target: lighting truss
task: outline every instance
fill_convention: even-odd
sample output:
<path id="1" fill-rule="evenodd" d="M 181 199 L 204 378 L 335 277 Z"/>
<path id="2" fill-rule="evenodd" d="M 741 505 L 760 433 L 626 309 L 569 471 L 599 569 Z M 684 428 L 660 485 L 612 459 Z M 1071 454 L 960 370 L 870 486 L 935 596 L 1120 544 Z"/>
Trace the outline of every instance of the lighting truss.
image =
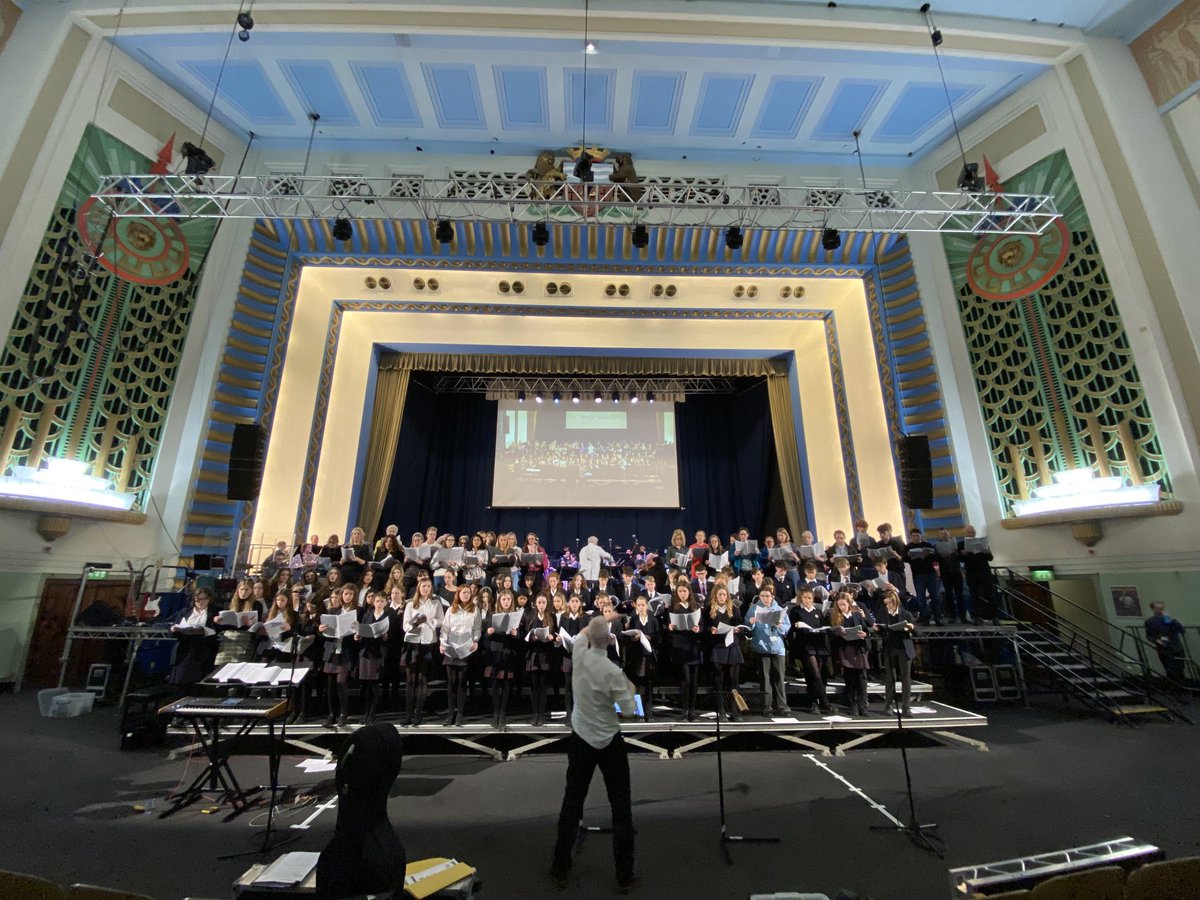
<path id="1" fill-rule="evenodd" d="M 682 401 L 688 394 L 729 394 L 737 390 L 728 378 L 661 377 L 640 378 L 636 377 L 574 378 L 516 376 L 510 377 L 489 375 L 449 374 L 439 376 L 432 383 L 433 391 L 440 393 L 482 393 L 493 399 L 516 399 L 518 392 L 524 392 L 531 401 L 536 393 L 541 392 L 545 402 L 550 402 L 554 392 L 560 393 L 563 401 L 568 402 L 574 392 L 589 400 L 599 391 L 607 401 L 614 391 L 626 398 L 634 394 L 644 397 L 651 393 L 660 401 Z"/>
<path id="2" fill-rule="evenodd" d="M 432 221 L 528 223 L 546 222 L 725 228 L 733 225 L 775 231 L 831 228 L 844 232 L 908 233 L 1039 234 L 1061 217 L 1052 196 L 982 192 L 831 188 L 798 185 L 776 186 L 723 184 L 716 188 L 668 181 L 630 184 L 582 183 L 570 181 L 534 182 L 521 178 L 460 179 L 407 176 L 403 179 L 361 177 L 357 195 L 336 192 L 327 176 L 201 175 L 104 176 L 94 198 L 113 217 L 318 220 L 350 217 Z"/>

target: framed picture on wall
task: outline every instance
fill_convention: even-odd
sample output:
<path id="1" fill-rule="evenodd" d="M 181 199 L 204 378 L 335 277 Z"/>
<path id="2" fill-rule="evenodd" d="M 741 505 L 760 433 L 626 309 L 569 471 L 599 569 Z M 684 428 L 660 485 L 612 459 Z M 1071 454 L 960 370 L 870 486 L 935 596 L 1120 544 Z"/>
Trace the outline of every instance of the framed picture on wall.
<path id="1" fill-rule="evenodd" d="M 1137 587 L 1133 586 L 1115 586 L 1110 589 L 1116 617 L 1141 619 L 1145 617 Z"/>

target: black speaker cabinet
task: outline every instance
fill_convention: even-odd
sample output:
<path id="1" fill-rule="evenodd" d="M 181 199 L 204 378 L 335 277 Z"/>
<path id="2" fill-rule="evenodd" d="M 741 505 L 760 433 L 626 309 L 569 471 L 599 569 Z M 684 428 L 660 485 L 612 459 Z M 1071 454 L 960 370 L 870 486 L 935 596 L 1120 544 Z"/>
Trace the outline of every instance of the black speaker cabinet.
<path id="1" fill-rule="evenodd" d="M 227 482 L 227 498 L 233 500 L 253 500 L 257 498 L 261 483 L 263 459 L 263 435 L 261 427 L 256 423 L 235 425 L 231 443 Z"/>
<path id="2" fill-rule="evenodd" d="M 911 509 L 928 509 L 933 507 L 933 488 L 931 456 L 928 435 L 909 435 L 902 437 L 899 452 L 902 499 L 904 505 Z"/>

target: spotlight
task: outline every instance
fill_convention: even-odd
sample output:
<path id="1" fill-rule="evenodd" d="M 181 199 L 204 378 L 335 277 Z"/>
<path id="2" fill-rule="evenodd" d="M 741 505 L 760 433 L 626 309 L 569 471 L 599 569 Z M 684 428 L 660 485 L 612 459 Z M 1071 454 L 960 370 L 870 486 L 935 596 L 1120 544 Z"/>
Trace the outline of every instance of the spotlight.
<path id="1" fill-rule="evenodd" d="M 339 241 L 350 241 L 353 237 L 353 227 L 350 219 L 345 217 L 338 217 L 335 221 L 331 231 L 333 239 Z"/>
<path id="2" fill-rule="evenodd" d="M 958 177 L 957 185 L 961 191 L 977 193 L 983 191 L 985 186 L 983 180 L 979 175 L 979 163 L 965 163 Z"/>
<path id="3" fill-rule="evenodd" d="M 941 46 L 944 39 L 940 29 L 934 29 L 930 35 L 932 44 L 935 48 Z"/>
<path id="4" fill-rule="evenodd" d="M 634 226 L 631 232 L 631 240 L 632 246 L 639 249 L 645 249 L 648 245 L 649 239 L 648 230 L 645 225 L 639 224 Z"/>
<path id="5" fill-rule="evenodd" d="M 185 174 L 191 176 L 202 176 L 206 174 L 214 167 L 214 163 L 210 156 L 201 148 L 188 142 L 184 142 L 181 149 L 181 153 L 185 160 Z"/>
<path id="6" fill-rule="evenodd" d="M 517 392 L 517 403 L 524 403 L 526 399 L 526 393 L 523 389 Z"/>
<path id="7" fill-rule="evenodd" d="M 536 247 L 543 247 L 548 244 L 550 235 L 546 223 L 542 222 L 535 223 L 531 230 L 531 238 Z"/>
<path id="8" fill-rule="evenodd" d="M 655 396 L 652 391 L 648 391 L 646 396 L 647 402 L 651 404 L 655 402 Z"/>
<path id="9" fill-rule="evenodd" d="M 574 167 L 573 172 L 574 176 L 580 181 L 590 183 L 595 179 L 592 170 L 592 160 L 586 150 L 583 150 L 580 155 Z"/>
<path id="10" fill-rule="evenodd" d="M 574 404 L 578 404 L 581 400 L 581 396 L 579 390 L 574 390 L 571 396 L 571 402 Z"/>
<path id="11" fill-rule="evenodd" d="M 840 248 L 842 242 L 840 234 L 836 228 L 823 228 L 822 237 L 822 246 L 825 251 L 834 251 Z"/>
<path id="12" fill-rule="evenodd" d="M 254 19 L 249 11 L 245 11 L 238 14 L 236 20 L 238 26 L 245 31 L 251 31 L 255 26 Z"/>
<path id="13" fill-rule="evenodd" d="M 444 244 L 451 243 L 455 238 L 455 230 L 453 225 L 448 219 L 440 219 L 437 223 L 435 233 L 435 238 L 439 243 Z"/>
<path id="14" fill-rule="evenodd" d="M 553 403 L 557 404 L 561 402 L 562 396 L 559 391 L 553 391 L 552 397 Z"/>
<path id="15" fill-rule="evenodd" d="M 602 403 L 602 395 L 600 391 L 596 391 L 594 394 L 594 403 L 598 404 Z"/>
<path id="16" fill-rule="evenodd" d="M 613 391 L 611 394 L 611 399 L 613 403 L 618 403 L 620 399 L 619 391 Z"/>
<path id="17" fill-rule="evenodd" d="M 598 53 L 598 50 L 595 43 L 589 40 L 585 43 L 584 48 L 584 53 L 590 55 L 594 55 Z"/>
<path id="18" fill-rule="evenodd" d="M 639 398 L 637 392 L 633 392 L 630 396 L 630 403 L 635 404 L 639 402 Z"/>
<path id="19" fill-rule="evenodd" d="M 539 390 L 535 394 L 534 398 L 536 403 L 540 404 L 544 402 L 544 397 L 543 392 Z"/>
<path id="20" fill-rule="evenodd" d="M 744 237 L 740 227 L 735 225 L 727 228 L 725 232 L 725 244 L 728 249 L 732 251 L 736 251 L 742 249 Z"/>

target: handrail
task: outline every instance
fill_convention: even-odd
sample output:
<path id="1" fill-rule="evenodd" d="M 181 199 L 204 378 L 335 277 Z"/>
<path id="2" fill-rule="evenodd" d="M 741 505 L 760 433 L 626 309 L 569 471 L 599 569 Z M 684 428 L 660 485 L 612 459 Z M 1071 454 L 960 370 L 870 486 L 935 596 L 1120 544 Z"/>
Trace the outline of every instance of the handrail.
<path id="1" fill-rule="evenodd" d="M 1200 682 L 1200 664 L 1192 652 L 1189 632 L 1194 632 L 1197 640 L 1200 640 L 1200 626 L 1183 626 L 1184 630 L 1182 645 L 1184 666 L 1191 681 Z M 1151 643 L 1144 640 L 1141 633 L 1143 626 L 1126 625 L 1117 627 L 1121 634 L 1121 642 L 1119 646 L 1123 649 L 1124 643 L 1127 638 L 1132 640 L 1144 665 L 1150 668 L 1149 657 L 1145 650 L 1147 646 L 1157 654 L 1157 648 Z M 1180 686 L 1192 691 L 1196 689 L 1185 684 Z"/>
<path id="2" fill-rule="evenodd" d="M 1052 609 L 1027 596 L 997 583 L 996 590 L 1006 595 L 1010 601 L 1028 606 L 1047 616 L 1051 624 L 1070 633 L 1073 639 L 1082 637 L 1086 648 L 1086 656 L 1071 643 L 1059 636 L 1058 640 L 1071 653 L 1081 658 L 1086 658 L 1093 669 L 1106 670 L 1112 675 L 1128 679 L 1137 685 L 1138 690 L 1185 721 L 1191 721 L 1171 698 L 1164 696 L 1154 683 L 1153 678 L 1156 674 L 1145 658 L 1139 662 L 1112 644 L 1099 639 L 1064 618 Z M 1098 686 L 1085 692 L 1103 706 L 1112 709 L 1118 705 L 1102 694 Z M 1053 636 L 1046 627 L 1032 622 L 1024 623 L 1035 631 Z M 1097 665 L 1097 657 L 1092 654 L 1095 650 L 1106 659 L 1101 665 Z M 1129 664 L 1137 665 L 1141 672 L 1128 671 Z"/>
<path id="3" fill-rule="evenodd" d="M 1036 582 L 1024 575 L 1004 566 L 993 567 L 993 573 L 1005 572 L 1010 579 L 1018 582 L 1037 586 L 1058 601 L 1065 603 L 1099 623 L 1106 629 L 1104 633 L 1110 633 L 1109 629 L 1123 630 L 1120 625 L 1115 625 L 1107 619 L 1064 596 L 1056 593 L 1047 588 L 1041 582 Z M 1106 641 L 1108 646 L 1131 661 L 1141 664 L 1140 660 L 1131 656 L 1119 646 L 1111 641 Z M 1135 634 L 1131 634 L 1131 638 L 1153 651 L 1155 645 Z M 1056 619 L 1064 622 L 1068 621 L 1052 609 L 1039 604 L 1041 609 L 1054 615 Z M 1097 640 L 1103 640 L 1100 636 L 1087 631 Z M 1010 594 L 1016 593 L 1009 590 Z"/>

